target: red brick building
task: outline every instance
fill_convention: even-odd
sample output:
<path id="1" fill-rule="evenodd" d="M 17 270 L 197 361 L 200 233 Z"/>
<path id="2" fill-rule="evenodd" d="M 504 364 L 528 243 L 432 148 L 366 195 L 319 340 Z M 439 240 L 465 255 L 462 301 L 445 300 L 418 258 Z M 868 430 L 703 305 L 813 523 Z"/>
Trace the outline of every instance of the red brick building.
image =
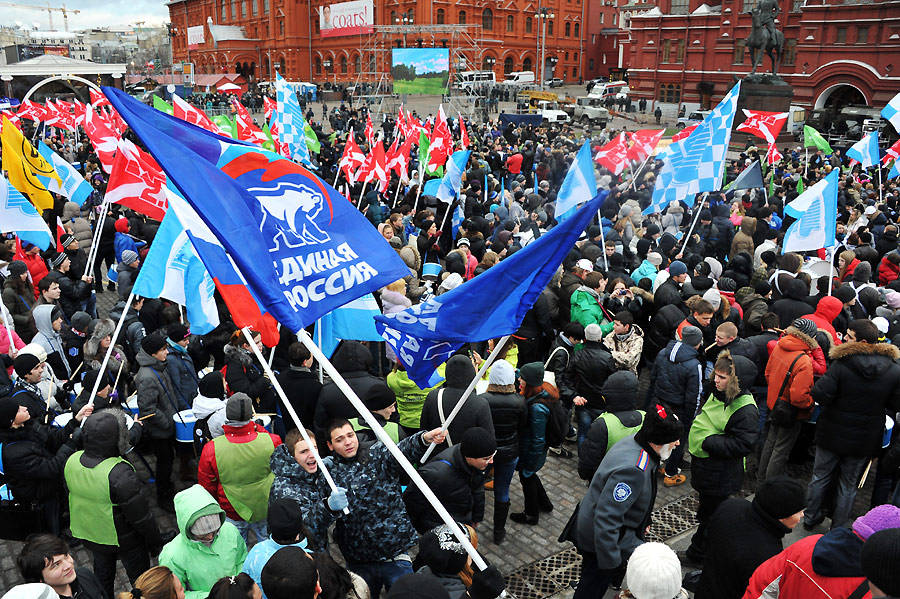
<path id="1" fill-rule="evenodd" d="M 405 25 L 409 33 L 398 27 L 398 32 L 376 40 L 369 34 L 339 37 L 321 37 L 319 30 L 319 8 L 330 3 L 317 0 L 301 3 L 278 0 L 170 0 L 168 4 L 173 31 L 173 56 L 175 61 L 189 61 L 195 63 L 197 73 L 232 72 L 262 80 L 273 78 L 276 67 L 289 80 L 354 82 L 361 73 L 388 72 L 389 64 L 370 68 L 373 44 L 377 41 L 380 55 L 389 56 L 390 46 L 449 46 L 456 44 L 466 59 L 465 70 L 495 70 L 498 80 L 507 72 L 533 70 L 539 78 L 541 40 L 545 39 L 546 78 L 559 77 L 571 82 L 581 81 L 584 57 L 583 28 L 587 0 L 510 0 L 495 2 L 483 0 L 430 0 L 423 2 L 408 0 L 374 0 L 374 25 Z M 468 31 L 471 43 L 446 34 L 424 35 L 421 26 L 443 24 L 475 24 Z"/>
<path id="2" fill-rule="evenodd" d="M 778 24 L 785 37 L 783 64 L 778 73 L 794 88 L 793 104 L 811 108 L 851 104 L 883 105 L 900 90 L 900 3 L 888 0 L 854 3 L 839 0 L 782 0 Z M 750 10 L 757 0 L 722 0 L 718 6 L 710 6 L 699 0 L 659 0 L 659 5 L 629 5 L 622 8 L 621 40 L 624 44 L 632 96 L 663 103 L 664 110 L 686 103 L 689 110 L 698 106 L 707 108 L 722 98 L 737 77 L 742 77 L 750 71 L 750 57 L 742 42 L 749 35 L 751 24 Z M 764 57 L 762 72 L 770 68 L 769 57 Z"/>
<path id="3" fill-rule="evenodd" d="M 617 72 L 627 67 L 627 56 L 624 51 L 626 47 L 621 41 L 621 32 L 619 20 L 626 4 L 625 0 L 589 0 L 586 15 L 585 27 L 586 31 L 585 48 L 584 79 L 592 79 L 602 76 L 612 76 L 618 78 Z"/>

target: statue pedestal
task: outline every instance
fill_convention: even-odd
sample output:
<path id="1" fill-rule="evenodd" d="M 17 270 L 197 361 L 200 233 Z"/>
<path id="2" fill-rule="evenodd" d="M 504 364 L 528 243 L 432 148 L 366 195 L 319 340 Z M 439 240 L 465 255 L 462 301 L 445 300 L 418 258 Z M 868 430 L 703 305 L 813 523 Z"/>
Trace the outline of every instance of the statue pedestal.
<path id="1" fill-rule="evenodd" d="M 793 88 L 778 77 L 770 75 L 757 74 L 745 77 L 742 82 L 733 128 L 735 128 L 745 120 L 744 109 L 772 112 L 788 112 L 793 98 Z M 761 155 L 765 154 L 766 141 L 755 136 L 733 130 L 732 137 L 732 147 L 745 148 L 748 142 L 761 148 Z M 792 136 L 783 131 L 775 142 L 783 151 L 785 143 L 790 143 L 794 141 Z"/>

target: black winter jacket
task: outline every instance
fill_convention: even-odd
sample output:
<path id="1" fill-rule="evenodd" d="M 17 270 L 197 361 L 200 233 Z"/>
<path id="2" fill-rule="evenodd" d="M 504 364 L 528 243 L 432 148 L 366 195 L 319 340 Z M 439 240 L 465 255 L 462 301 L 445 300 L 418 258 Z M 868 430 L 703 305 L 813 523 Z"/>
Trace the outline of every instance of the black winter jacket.
<path id="1" fill-rule="evenodd" d="M 691 413 L 695 413 L 702 397 L 703 385 L 703 370 L 697 349 L 679 341 L 673 340 L 656 356 L 651 372 L 650 383 L 647 393 L 647 406 L 651 400 L 673 406 L 685 406 Z"/>
<path id="2" fill-rule="evenodd" d="M 528 426 L 528 412 L 524 398 L 516 393 L 504 393 L 493 391 L 488 391 L 478 397 L 487 402 L 490 410 L 494 433 L 497 444 L 497 452 L 495 456 L 495 463 L 509 463 L 519 456 L 519 441 L 520 435 Z"/>
<path id="3" fill-rule="evenodd" d="M 893 413 L 900 410 L 900 366 L 896 361 L 900 356 L 898 348 L 889 344 L 868 344 L 860 342 L 849 342 L 832 348 L 830 355 L 832 360 L 826 372 L 814 385 L 811 393 L 814 400 L 823 407 L 817 422 L 815 441 L 817 445 L 842 456 L 865 457 L 875 457 L 880 454 L 886 409 Z"/>
<path id="4" fill-rule="evenodd" d="M 275 412 L 275 395 L 270 381 L 265 377 L 262 369 L 258 364 L 251 353 L 230 344 L 225 346 L 224 350 L 226 362 L 226 371 L 225 378 L 227 387 L 231 393 L 241 392 L 247 394 L 253 401 L 257 412 Z"/>
<path id="5" fill-rule="evenodd" d="M 659 286 L 654 294 L 654 302 L 658 309 L 668 305 L 675 305 L 682 311 L 683 316 L 687 316 L 689 312 L 685 306 L 682 295 L 681 288 L 673 279 L 669 278 Z"/>
<path id="6" fill-rule="evenodd" d="M 276 376 L 292 406 L 303 424 L 308 427 L 313 425 L 315 412 L 322 386 L 316 374 L 305 368 L 289 367 Z M 287 428 L 294 428 L 291 423 Z"/>
<path id="7" fill-rule="evenodd" d="M 603 385 L 609 375 L 615 372 L 615 365 L 611 354 L 600 341 L 585 341 L 581 350 L 575 352 L 570 361 L 566 376 L 573 381 L 576 393 L 587 400 L 586 407 L 593 409 L 606 409 L 602 391 Z"/>
<path id="8" fill-rule="evenodd" d="M 336 351 L 332 360 L 333 365 L 343 376 L 349 385 L 361 399 L 365 398 L 372 387 L 385 384 L 382 380 L 369 373 L 373 360 L 370 350 L 358 341 L 343 341 Z M 358 416 L 357 412 L 333 381 L 322 386 L 315 409 L 314 429 L 319 439 L 319 447 L 325 447 L 326 429 L 331 420 L 341 418 L 349 420 Z"/>
<path id="9" fill-rule="evenodd" d="M 471 524 L 482 521 L 484 517 L 485 496 L 484 492 L 485 472 L 471 467 L 462 455 L 460 444 L 443 451 L 419 469 L 419 473 L 454 519 L 459 522 Z M 441 519 L 416 486 L 410 484 L 403 497 L 409 516 L 416 530 L 421 534 L 443 523 Z"/>
<path id="10" fill-rule="evenodd" d="M 746 590 L 751 576 L 758 566 L 771 557 L 781 552 L 783 548 L 783 538 L 790 530 L 775 518 L 766 513 L 755 503 L 742 498 L 729 498 L 719 506 L 709 521 L 707 537 L 707 550 L 702 574 L 695 595 L 695 599 L 741 599 Z"/>
<path id="11" fill-rule="evenodd" d="M 163 544 L 155 519 L 146 498 L 145 490 L 142 482 L 131 465 L 126 463 L 118 463 L 109 471 L 109 481 L 110 501 L 112 505 L 114 523 L 120 548 L 125 551 L 132 549 L 146 547 L 152 555 L 157 555 Z M 116 416 L 112 412 L 103 410 L 92 415 L 86 419 L 82 433 L 84 451 L 80 458 L 80 464 L 86 468 L 93 468 L 108 458 L 120 456 L 119 441 L 121 435 L 126 434 L 120 428 L 124 423 L 120 424 Z M 115 551 L 115 547 L 86 542 L 92 550 Z"/>
<path id="12" fill-rule="evenodd" d="M 545 370 L 550 371 L 554 373 L 557 389 L 560 395 L 560 400 L 567 406 L 571 406 L 573 397 L 577 395 L 573 381 L 568 378 L 568 366 L 575 348 L 569 344 L 567 339 L 562 339 L 562 332 L 555 337 L 548 354 L 547 363 Z"/>
<path id="13" fill-rule="evenodd" d="M 57 270 L 53 270 L 46 276 L 51 280 L 55 281 L 59 284 L 60 290 L 59 304 L 63 311 L 68 322 L 73 314 L 81 309 L 82 304 L 90 295 L 92 290 L 91 285 L 79 279 L 75 281 L 67 275 Z"/>
<path id="14" fill-rule="evenodd" d="M 430 391 L 423 405 L 420 421 L 420 428 L 425 431 L 440 427 L 442 423 L 438 409 L 438 397 L 440 396 L 445 418 L 447 418 L 461 398 L 463 393 L 476 374 L 475 370 L 469 358 L 463 355 L 455 355 L 447 361 L 445 373 L 446 381 L 441 388 Z M 490 431 L 494 430 L 490 407 L 483 397 L 475 396 L 467 400 L 448 428 L 447 438 L 455 444 L 460 441 L 465 431 L 473 427 L 480 427 Z M 450 445 L 446 442 L 437 446 L 430 459 L 434 459 L 435 455 Z"/>
<path id="15" fill-rule="evenodd" d="M 75 450 L 75 441 L 70 438 L 78 423 L 73 419 L 64 429 L 55 428 L 29 420 L 22 428 L 0 430 L 0 444 L 2 444 L 2 460 L 7 483 L 15 500 L 25 502 L 48 500 L 60 494 L 65 462 Z"/>
<path id="16" fill-rule="evenodd" d="M 784 297 L 772 303 L 771 308 L 772 312 L 778 315 L 781 327 L 787 327 L 797 318 L 813 313 L 814 309 L 805 300 L 808 295 L 805 284 L 799 279 L 791 278 L 782 285 L 784 293 Z"/>
<path id="17" fill-rule="evenodd" d="M 578 451 L 578 475 L 584 480 L 591 481 L 600 464 L 607 453 L 607 447 L 609 439 L 607 426 L 603 419 L 598 418 L 591 424 L 587 436 Z M 623 425 L 630 428 L 640 425 L 644 416 L 637 410 L 622 411 L 612 414 L 621 421 Z"/>
<path id="18" fill-rule="evenodd" d="M 644 355 L 650 359 L 654 359 L 658 352 L 667 346 L 669 342 L 673 340 L 678 326 L 685 319 L 685 315 L 679 307 L 674 305 L 669 305 L 661 308 L 652 316 L 649 326 L 645 332 Z"/>

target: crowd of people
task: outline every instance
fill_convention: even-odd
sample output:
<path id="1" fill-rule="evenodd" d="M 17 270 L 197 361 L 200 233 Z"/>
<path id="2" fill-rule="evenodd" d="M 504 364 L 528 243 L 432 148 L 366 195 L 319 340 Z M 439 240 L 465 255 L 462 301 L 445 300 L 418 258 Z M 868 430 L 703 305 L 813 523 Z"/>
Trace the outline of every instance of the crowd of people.
<path id="1" fill-rule="evenodd" d="M 669 204 L 663 213 L 644 217 L 660 162 L 622 179 L 597 166 L 599 188 L 610 190 L 599 216 L 570 251 L 513 336 L 466 346 L 438 369 L 444 382 L 420 389 L 384 343 L 343 340 L 330 360 L 399 449 L 414 464 L 433 443 L 438 447 L 418 471 L 474 547 L 505 541 L 559 506 L 540 473 L 549 460 L 570 460 L 587 487 L 567 489 L 566 499 L 581 500 L 561 537 L 572 541 L 584 560 L 575 598 L 602 597 L 610 586 L 627 598 L 900 597 L 900 437 L 892 424 L 900 408 L 900 187 L 819 151 L 806 163 L 795 149 L 772 169 L 774 190 L 721 191 Z M 0 331 L 0 464 L 10 504 L 31 508 L 17 564 L 25 584 L 9 596 L 118 599 L 497 598 L 505 586 L 497 567 L 476 568 L 462 544 L 332 380 L 320 377 L 312 353 L 285 330 L 270 359 L 277 381 L 256 360 L 260 332 L 243 335 L 218 297 L 221 324 L 211 334 L 193 335 L 180 307 L 163 298 L 126 302 L 160 223 L 103 201 L 106 179 L 88 143 L 70 147 L 95 192 L 82 207 L 59 198 L 56 209 L 66 230 L 58 247 L 44 251 L 11 236 L 0 246 L 4 330 Z M 394 313 L 458 287 L 528 246 L 555 225 L 554 202 L 576 151 L 592 132 L 560 125 L 469 124 L 472 149 L 459 197 L 465 217 L 454 236 L 445 212 L 452 208 L 395 177 L 384 193 L 345 181 L 337 165 L 348 130 L 364 148 L 366 114 L 341 104 L 329 119 L 338 134 L 324 140 L 316 161 L 323 180 L 336 180 L 409 267 L 409 274 L 375 294 L 383 313 Z M 790 219 L 783 208 L 805 187 L 840 168 L 838 248 L 806 255 L 780 251 Z M 659 484 L 697 491 L 699 525 L 685 553 L 647 541 Z M 727 182 L 760 156 L 750 147 L 726 165 Z M 272 382 L 279 382 L 305 429 L 301 432 L 282 409 Z M 484 359 L 496 349 L 496 358 L 470 398 L 463 395 Z M 93 570 L 75 568 L 69 547 L 85 546 L 93 558 Z M 868 480 L 873 488 L 869 510 L 858 514 L 857 490 Z M 785 548 L 782 539 L 798 524 L 815 533 Z M 813 460 L 809 484 L 801 482 L 789 462 Z M 175 515 L 177 530 L 164 530 L 154 506 Z M 98 309 L 97 293 L 118 294 L 113 309 Z M 86 273 L 91 239 L 97 238 L 97 268 Z M 114 588 L 119 563 L 130 585 Z M 593 146 L 618 132 L 594 132 Z M 94 236 L 101 209 L 107 225 Z"/>

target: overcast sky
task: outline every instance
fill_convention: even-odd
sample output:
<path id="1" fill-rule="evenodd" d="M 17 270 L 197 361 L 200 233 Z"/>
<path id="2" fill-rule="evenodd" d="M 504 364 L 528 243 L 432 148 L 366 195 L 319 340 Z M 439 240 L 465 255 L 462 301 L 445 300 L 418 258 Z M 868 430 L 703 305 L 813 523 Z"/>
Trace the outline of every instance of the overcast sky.
<path id="1" fill-rule="evenodd" d="M 80 14 L 69 14 L 69 30 L 75 30 L 102 26 L 117 27 L 128 26 L 144 20 L 144 26 L 159 25 L 168 20 L 168 9 L 163 0 L 50 0 L 50 6 L 61 7 L 64 2 L 67 8 L 81 10 Z M 4 24 L 11 25 L 18 23 L 32 27 L 36 23 L 41 30 L 49 30 L 48 11 L 4 6 L 1 11 L 3 16 L 2 20 Z M 61 11 L 53 11 L 53 29 L 62 30 L 64 24 Z M 14 3 L 29 6 L 41 6 L 33 0 L 10 0 Z"/>

